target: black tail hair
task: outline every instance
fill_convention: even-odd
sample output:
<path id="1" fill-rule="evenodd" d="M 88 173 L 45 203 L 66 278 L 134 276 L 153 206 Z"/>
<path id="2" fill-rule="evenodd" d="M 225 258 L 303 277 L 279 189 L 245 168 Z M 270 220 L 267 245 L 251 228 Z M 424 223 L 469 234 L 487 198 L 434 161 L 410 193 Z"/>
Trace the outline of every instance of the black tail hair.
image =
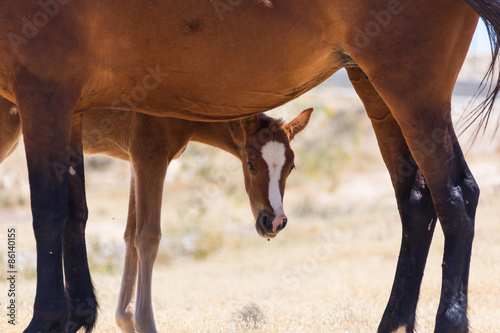
<path id="1" fill-rule="evenodd" d="M 479 121 L 479 126 L 473 138 L 477 137 L 482 127 L 484 132 L 491 117 L 495 100 L 500 91 L 500 72 L 497 68 L 498 62 L 498 57 L 500 53 L 500 0 L 465 0 L 467 4 L 477 12 L 485 23 L 489 37 L 492 54 L 492 60 L 487 72 L 481 82 L 480 87 L 474 98 L 476 98 L 487 88 L 487 98 L 477 106 L 467 117 L 469 123 L 464 130 L 468 129 L 474 122 Z M 500 125 L 500 121 L 496 126 L 495 133 Z"/>

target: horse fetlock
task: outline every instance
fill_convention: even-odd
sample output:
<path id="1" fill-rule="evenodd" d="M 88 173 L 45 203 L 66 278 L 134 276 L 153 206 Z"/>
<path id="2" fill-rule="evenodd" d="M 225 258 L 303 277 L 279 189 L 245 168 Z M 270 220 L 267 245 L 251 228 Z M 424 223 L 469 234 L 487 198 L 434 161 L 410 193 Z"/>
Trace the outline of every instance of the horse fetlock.
<path id="1" fill-rule="evenodd" d="M 26 333 L 37 332 L 67 332 L 71 325 L 69 320 L 70 316 L 70 309 L 66 298 L 54 300 L 48 304 L 42 306 L 36 299 L 35 302 L 33 317 L 28 327 L 24 332 Z"/>
<path id="2" fill-rule="evenodd" d="M 98 304 L 94 294 L 93 288 L 91 290 L 87 292 L 88 296 L 84 299 L 85 298 L 71 298 L 71 312 L 70 321 L 67 325 L 67 332 L 77 332 L 80 328 L 84 327 L 86 330 L 86 332 L 90 332 L 94 327 L 96 322 L 98 309 Z M 72 297 L 70 292 L 70 297 Z"/>
<path id="3" fill-rule="evenodd" d="M 135 328 L 137 332 L 146 333 L 157 333 L 157 329 L 156 329 L 154 317 L 152 309 L 149 311 L 136 311 L 135 318 L 134 319 L 135 324 Z"/>
<path id="4" fill-rule="evenodd" d="M 133 333 L 138 332 L 135 330 L 133 318 L 134 314 L 134 308 L 133 304 L 129 304 L 123 309 L 119 307 L 118 307 L 116 312 L 115 315 L 115 320 L 118 326 L 124 333 Z"/>

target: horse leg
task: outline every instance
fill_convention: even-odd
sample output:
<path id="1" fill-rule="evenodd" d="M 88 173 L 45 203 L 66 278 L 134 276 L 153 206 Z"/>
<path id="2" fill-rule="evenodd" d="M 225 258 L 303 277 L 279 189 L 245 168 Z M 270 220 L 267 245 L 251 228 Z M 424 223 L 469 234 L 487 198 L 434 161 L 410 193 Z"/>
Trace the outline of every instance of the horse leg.
<path id="1" fill-rule="evenodd" d="M 407 94 L 408 90 L 399 91 L 399 87 L 404 87 L 404 83 L 397 80 L 392 81 L 388 71 L 385 83 L 391 82 L 391 90 L 381 82 L 371 82 L 389 107 L 393 116 L 399 125 L 412 155 L 422 173 L 433 200 L 434 206 L 445 236 L 445 248 L 443 262 L 442 291 L 435 332 L 468 332 L 467 307 L 467 290 L 470 259 L 474 228 L 474 221 L 479 192 L 478 187 L 466 164 L 454 131 L 451 118 L 451 107 L 450 103 L 452 87 L 442 90 L 446 95 L 441 95 L 437 92 L 433 95 L 428 95 L 426 89 L 413 91 L 414 96 Z M 384 320 L 391 320 L 391 313 L 384 315 Z M 383 327 L 390 327 L 387 321 L 383 321 Z M 422 81 L 422 87 L 432 86 Z M 432 100 L 436 97 L 442 99 L 441 101 Z M 407 73 L 411 77 L 417 73 Z M 392 134 L 384 133 L 384 137 Z"/>
<path id="2" fill-rule="evenodd" d="M 161 238 L 161 209 L 163 186 L 171 154 L 176 154 L 177 149 L 172 147 L 172 143 L 177 141 L 177 137 L 168 137 L 160 121 L 145 115 L 135 114 L 132 125 L 130 144 L 130 154 L 135 180 L 136 219 L 135 240 L 134 238 L 138 259 L 138 273 L 136 303 L 134 321 L 136 330 L 140 332 L 156 332 L 151 296 L 153 267 Z"/>
<path id="3" fill-rule="evenodd" d="M 0 98 L 0 164 L 4 160 L 14 151 L 17 146 L 19 139 L 21 135 L 21 125 L 19 115 L 15 109 L 15 105 L 9 101 L 1 97 Z"/>
<path id="4" fill-rule="evenodd" d="M 479 188 L 465 161 L 464 157 L 454 132 L 450 134 L 453 141 L 452 147 L 455 158 L 448 184 L 441 189 L 442 193 L 448 193 L 448 199 L 438 204 L 442 213 L 440 218 L 445 238 L 445 243 L 442 268 L 442 281 L 441 296 L 436 321 L 435 332 L 468 332 L 467 306 L 468 302 L 468 286 L 470 262 L 475 221 L 475 214 L 479 196 Z"/>
<path id="5" fill-rule="evenodd" d="M 425 123 L 420 127 L 413 127 L 414 122 L 404 119 L 398 121 L 402 128 L 411 151 L 421 169 L 431 193 L 436 211 L 440 221 L 445 237 L 445 247 L 442 268 L 443 268 L 441 298 L 436 321 L 436 332 L 468 332 L 467 307 L 467 294 L 469 269 L 474 227 L 475 214 L 480 190 L 467 166 L 454 132 L 449 111 L 444 117 L 434 116 L 432 111 L 421 109 L 424 114 L 417 116 Z M 428 142 L 430 132 L 433 142 Z"/>
<path id="6" fill-rule="evenodd" d="M 68 173 L 69 169 L 68 152 L 71 148 L 71 136 L 72 114 L 79 97 L 79 89 L 67 86 L 63 87 L 53 83 L 39 80 L 28 73 L 22 73 L 16 83 L 15 92 L 21 118 L 28 166 L 34 232 L 37 250 L 37 287 L 32 320 L 25 332 L 65 332 L 70 314 L 69 304 L 65 294 L 63 279 L 62 254 L 62 242 L 63 228 L 68 216 Z"/>
<path id="7" fill-rule="evenodd" d="M 390 110 L 399 127 L 411 154 L 424 178 L 445 236 L 441 298 L 435 326 L 436 332 L 468 332 L 467 307 L 467 290 L 470 259 L 474 228 L 474 221 L 479 192 L 478 187 L 466 164 L 455 134 L 451 117 L 451 100 L 454 84 L 464 60 L 477 23 L 477 15 L 463 2 L 449 2 L 409 3 L 404 6 L 404 15 L 394 16 L 391 24 L 386 27 L 362 50 L 349 50 L 351 57 L 367 75 L 371 83 Z M 382 328 L 391 327 L 388 323 L 391 319 L 390 311 L 399 311 L 396 307 L 385 314 Z M 389 131 L 380 135 L 387 137 L 394 135 Z M 442 38 L 433 38 L 437 30 Z M 450 15 L 450 5 L 453 5 L 453 15 Z M 413 279 L 410 274 L 400 276 Z M 395 287 L 406 283 L 402 281 L 397 283 Z M 408 27 L 408 21 L 416 23 Z"/>
<path id="8" fill-rule="evenodd" d="M 146 165 L 146 163 L 134 163 L 134 168 L 136 175 L 136 194 L 137 220 L 135 240 L 135 246 L 137 250 L 138 260 L 137 298 L 134 321 L 136 329 L 140 332 L 156 332 L 151 295 L 153 266 L 158 250 L 161 237 L 161 221 L 160 216 L 163 185 L 166 170 L 158 170 L 158 165 Z M 165 167 L 167 163 L 162 163 Z"/>
<path id="9" fill-rule="evenodd" d="M 127 223 L 124 238 L 126 249 L 123 275 L 115 317 L 118 325 L 123 332 L 131 333 L 135 331 L 133 319 L 135 298 L 138 259 L 137 258 L 137 250 L 135 246 L 136 216 L 135 183 L 135 176 L 132 168 L 131 176 L 130 195 Z"/>
<path id="10" fill-rule="evenodd" d="M 69 177 L 69 187 L 70 191 L 69 200 L 69 214 L 68 219 L 64 226 L 63 235 L 63 247 L 64 269 L 66 285 L 66 291 L 70 302 L 71 308 L 70 323 L 67 327 L 67 332 L 76 332 L 83 326 L 88 333 L 92 330 L 97 317 L 97 304 L 93 286 L 88 265 L 85 238 L 85 231 L 88 214 L 86 202 L 84 173 L 83 150 L 81 142 L 82 132 L 82 115 L 78 115 L 74 117 L 71 135 L 71 150 L 69 153 L 70 164 Z"/>
<path id="11" fill-rule="evenodd" d="M 347 71 L 350 79 L 357 93 L 364 104 L 368 115 L 372 123 L 384 161 L 390 174 L 396 197 L 402 224 L 402 240 L 393 287 L 388 303 L 377 332 L 392 332 L 401 327 L 405 327 L 407 332 L 413 332 L 415 325 L 415 314 L 423 273 L 437 218 L 429 190 L 421 173 L 414 161 L 399 126 L 393 117 L 389 109 L 367 78 L 364 72 L 358 68 L 348 68 Z"/>
<path id="12" fill-rule="evenodd" d="M 151 294 L 153 266 L 158 250 L 161 237 L 161 223 L 160 219 L 161 201 L 161 197 L 164 177 L 151 176 L 150 172 L 158 172 L 155 168 L 149 169 L 140 167 L 136 167 L 137 221 L 137 226 L 135 238 L 135 246 L 137 250 L 138 262 L 137 299 L 134 320 L 136 329 L 140 332 L 157 332 L 154 319 Z"/>

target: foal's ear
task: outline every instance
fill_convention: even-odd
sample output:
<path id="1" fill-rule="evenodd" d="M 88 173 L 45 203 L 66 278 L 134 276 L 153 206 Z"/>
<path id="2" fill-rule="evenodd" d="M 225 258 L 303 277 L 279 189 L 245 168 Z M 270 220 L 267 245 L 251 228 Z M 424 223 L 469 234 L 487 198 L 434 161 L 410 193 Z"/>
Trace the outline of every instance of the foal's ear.
<path id="1" fill-rule="evenodd" d="M 241 119 L 229 122 L 229 129 L 234 141 L 239 145 L 243 144 L 245 141 L 247 136 L 255 133 L 258 129 L 259 125 L 257 116 L 250 116 Z"/>
<path id="2" fill-rule="evenodd" d="M 295 135 L 302 131 L 307 125 L 309 121 L 314 108 L 310 108 L 301 112 L 301 114 L 291 121 L 282 127 L 285 132 L 289 138 L 289 141 L 293 139 Z"/>
<path id="3" fill-rule="evenodd" d="M 250 116 L 245 118 L 241 119 L 241 125 L 245 134 L 252 134 L 256 132 L 259 128 L 259 121 L 258 116 Z"/>

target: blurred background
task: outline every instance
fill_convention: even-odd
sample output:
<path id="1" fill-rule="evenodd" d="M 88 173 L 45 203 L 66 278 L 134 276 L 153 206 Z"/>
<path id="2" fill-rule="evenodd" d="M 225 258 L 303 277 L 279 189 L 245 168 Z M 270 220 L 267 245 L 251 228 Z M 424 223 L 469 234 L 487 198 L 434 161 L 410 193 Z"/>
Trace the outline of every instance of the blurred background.
<path id="1" fill-rule="evenodd" d="M 241 161 L 223 151 L 192 142 L 184 154 L 170 165 L 165 184 L 162 211 L 162 239 L 154 273 L 153 298 L 158 329 L 163 332 L 229 332 L 250 330 L 268 332 L 375 332 L 389 295 L 398 255 L 401 230 L 397 209 L 389 176 L 383 164 L 371 125 L 343 69 L 321 85 L 291 103 L 268 112 L 273 116 L 291 120 L 305 108 L 315 107 L 309 126 L 291 142 L 296 155 L 296 168 L 289 178 L 283 204 L 289 219 L 288 227 L 269 243 L 257 235 L 243 182 Z M 128 163 L 104 156 L 87 156 L 85 160 L 88 205 L 90 213 L 87 231 L 89 262 L 101 305 L 98 332 L 117 332 L 114 315 L 123 264 L 124 248 L 123 235 L 127 213 L 130 174 Z M 470 139 L 475 127 L 460 135 L 460 140 L 470 167 L 481 189 L 471 270 L 470 313 L 472 332 L 494 332 L 500 322 L 499 302 L 500 209 L 500 135 L 493 136 L 500 111 L 496 110 L 488 130 L 474 142 Z M 29 205 L 29 191 L 24 151 L 20 146 L 0 167 L 0 308 L 6 308 L 7 227 L 17 227 L 18 285 L 18 325 L 12 327 L 0 319 L 0 331 L 20 332 L 30 318 L 35 289 L 36 257 Z M 490 62 L 489 42 L 481 23 L 454 92 L 453 114 L 458 130 L 464 126 L 461 116 L 477 104 L 469 104 Z M 419 332 L 431 331 L 439 299 L 441 262 L 443 242 L 441 230 L 438 226 L 429 258 L 418 310 Z"/>

